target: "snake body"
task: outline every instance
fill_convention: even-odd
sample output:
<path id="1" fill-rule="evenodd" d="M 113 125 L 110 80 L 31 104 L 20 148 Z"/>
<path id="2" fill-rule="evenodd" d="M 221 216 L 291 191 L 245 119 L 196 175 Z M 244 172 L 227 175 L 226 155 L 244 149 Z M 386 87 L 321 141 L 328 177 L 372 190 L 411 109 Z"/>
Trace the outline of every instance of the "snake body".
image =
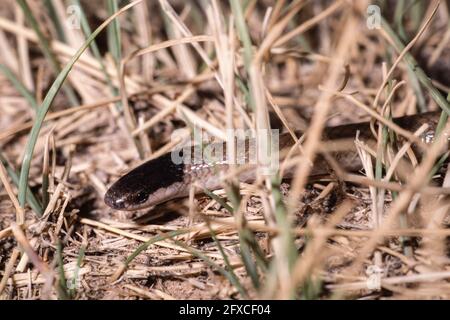
<path id="1" fill-rule="evenodd" d="M 174 163 L 173 154 L 169 152 L 160 157 L 143 163 L 118 179 L 108 190 L 105 195 L 105 203 L 113 209 L 130 211 L 150 207 L 177 198 L 186 197 L 189 193 L 191 184 L 195 182 L 199 186 L 212 190 L 220 189 L 224 186 L 219 175 L 228 169 L 228 165 L 223 161 L 209 162 L 205 160 L 199 163 Z M 322 141 L 328 143 L 331 151 L 333 145 L 338 145 L 340 141 L 352 141 L 346 150 L 332 151 L 333 157 L 341 168 L 347 171 L 356 171 L 361 169 L 362 165 L 353 141 L 358 133 L 358 138 L 368 144 L 374 144 L 375 140 L 368 121 L 324 128 Z M 440 112 L 430 112 L 392 119 L 394 123 L 406 130 L 413 132 L 426 123 L 428 128 L 419 136 L 423 142 L 428 143 L 432 141 L 439 120 Z M 318 156 L 311 170 L 311 175 L 327 174 L 330 170 L 324 158 Z M 279 142 L 280 154 L 289 149 L 295 144 L 291 135 L 287 133 L 279 135 Z M 251 182 L 255 180 L 256 174 L 256 167 L 250 167 L 239 174 L 239 180 L 246 182 Z M 283 176 L 289 178 L 292 174 L 292 170 L 285 170 Z M 246 146 L 246 156 L 252 151 L 253 146 Z M 202 192 L 202 188 L 196 188 L 197 192 Z M 297 137 L 303 133 L 296 132 Z"/>

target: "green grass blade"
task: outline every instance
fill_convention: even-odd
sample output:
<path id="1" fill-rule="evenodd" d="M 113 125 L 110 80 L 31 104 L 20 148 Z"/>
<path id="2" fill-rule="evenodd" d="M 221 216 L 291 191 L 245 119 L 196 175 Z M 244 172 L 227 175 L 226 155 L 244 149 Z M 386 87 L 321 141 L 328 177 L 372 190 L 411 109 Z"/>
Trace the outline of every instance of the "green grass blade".
<path id="1" fill-rule="evenodd" d="M 440 107 L 443 110 L 450 116 L 450 104 L 444 97 L 437 88 L 434 87 L 430 78 L 426 74 L 423 69 L 420 68 L 417 62 L 409 52 L 404 55 L 404 60 L 408 66 L 414 73 L 420 82 L 428 91 L 430 95 L 433 99 Z M 385 19 L 381 16 L 382 27 L 390 36 L 394 42 L 397 52 L 401 52 L 405 47 L 404 45 L 398 36 L 392 29 Z"/>
<path id="2" fill-rule="evenodd" d="M 411 15 L 412 29 L 415 31 L 419 29 L 420 25 L 422 22 L 425 12 L 425 1 L 420 1 L 416 0 L 413 4 L 411 10 Z"/>
<path id="3" fill-rule="evenodd" d="M 247 238 L 248 234 L 245 233 L 245 228 L 244 230 L 240 229 L 238 233 L 239 237 L 240 249 L 241 256 L 246 270 L 248 275 L 249 275 L 253 285 L 257 290 L 260 286 L 259 275 L 256 263 L 253 259 L 252 253 L 248 244 Z"/>
<path id="4" fill-rule="evenodd" d="M 431 180 L 433 176 L 437 173 L 442 166 L 447 161 L 450 154 L 450 151 L 447 151 L 442 155 L 433 167 L 429 174 L 429 175 L 428 179 Z"/>
<path id="5" fill-rule="evenodd" d="M 115 14 L 106 20 L 91 34 L 83 45 L 75 54 L 65 66 L 61 72 L 60 72 L 47 93 L 43 102 L 37 113 L 36 118 L 30 133 L 25 149 L 25 154 L 22 163 L 19 184 L 19 202 L 22 207 L 25 205 L 26 195 L 27 194 L 28 178 L 32 156 L 39 133 L 46 115 L 53 101 L 75 63 L 99 33 L 106 28 L 106 26 L 118 16 L 133 6 L 141 2 L 143 0 L 138 0 L 127 5 L 121 9 Z"/>
<path id="6" fill-rule="evenodd" d="M 114 96 L 117 95 L 117 90 L 113 84 L 112 80 L 107 71 L 106 67 L 104 63 L 99 49 L 95 40 L 94 39 L 90 45 L 90 48 L 95 58 L 96 58 L 100 65 L 101 70 L 105 78 L 105 80 L 111 92 Z M 72 0 L 72 3 L 80 8 L 80 24 L 84 34 L 87 38 L 91 35 L 92 31 L 90 27 L 82 6 L 79 0 Z"/>
<path id="7" fill-rule="evenodd" d="M 140 253 L 144 251 L 151 245 L 157 242 L 180 235 L 190 232 L 190 230 L 180 229 L 181 230 L 177 230 L 158 235 L 152 238 L 146 242 L 142 244 L 128 257 L 124 263 L 125 267 L 127 267 L 131 261 L 135 259 Z"/>
<path id="8" fill-rule="evenodd" d="M 272 196 L 274 200 L 275 211 L 275 215 L 276 223 L 280 230 L 280 235 L 284 250 L 284 254 L 290 271 L 292 271 L 293 268 L 298 255 L 297 253 L 297 249 L 295 245 L 295 238 L 292 232 L 292 227 L 290 222 L 288 218 L 288 214 L 285 206 L 283 202 L 283 198 L 280 191 L 280 187 L 281 177 L 276 176 L 271 180 L 272 186 Z"/>
<path id="9" fill-rule="evenodd" d="M 239 37 L 243 45 L 244 49 L 244 60 L 247 71 L 248 71 L 252 60 L 252 44 L 245 20 L 241 4 L 239 0 L 230 0 L 231 7 L 233 14 L 235 17 L 235 21 L 236 27 L 238 31 Z"/>
<path id="10" fill-rule="evenodd" d="M 436 136 L 439 136 L 440 132 L 441 133 L 445 126 L 447 122 L 448 116 L 448 114 L 444 112 L 442 112 L 436 129 Z M 447 101 L 450 102 L 450 91 L 447 96 Z"/>
<path id="11" fill-rule="evenodd" d="M 60 20 L 58 15 L 57 14 L 54 6 L 52 0 L 45 0 L 45 6 L 48 12 L 50 19 L 53 23 L 55 27 L 56 31 L 58 35 L 58 39 L 63 42 L 66 43 L 66 37 Z"/>
<path id="12" fill-rule="evenodd" d="M 231 9 L 233 14 L 235 18 L 235 24 L 238 31 L 239 37 L 243 45 L 244 59 L 244 64 L 248 76 L 250 73 L 250 69 L 252 61 L 253 55 L 252 43 L 245 20 L 241 4 L 239 0 L 230 0 Z M 255 102 L 251 88 L 251 86 L 247 85 L 249 89 L 250 94 L 248 95 L 250 108 L 254 111 L 255 109 Z"/>
<path id="13" fill-rule="evenodd" d="M 49 41 L 40 28 L 39 25 L 26 1 L 27 0 L 16 0 L 21 7 L 27 20 L 35 32 L 39 39 L 39 44 L 46 58 L 50 63 L 55 73 L 57 74 L 61 72 L 61 67 L 59 62 L 57 58 L 53 52 Z M 69 100 L 71 104 L 75 106 L 80 104 L 76 95 L 73 89 L 69 85 L 64 85 L 63 89 Z"/>
<path id="14" fill-rule="evenodd" d="M 260 288 L 259 273 L 258 275 L 257 265 L 265 272 L 267 269 L 267 264 L 263 253 L 252 232 L 245 227 L 243 228 L 239 228 L 238 232 L 240 247 L 241 257 L 247 272 L 251 278 L 253 286 L 256 288 Z M 205 194 L 206 194 L 216 201 L 230 213 L 234 214 L 234 209 L 230 206 L 221 198 L 209 190 L 204 189 Z M 231 201 L 239 208 L 240 196 L 237 194 L 229 196 L 235 200 Z M 257 266 L 253 260 L 252 249 L 256 257 Z M 235 190 L 227 192 L 234 194 L 240 190 Z M 212 233 L 213 240 L 215 235 Z"/>
<path id="15" fill-rule="evenodd" d="M 315 300 L 319 299 L 322 292 L 322 288 L 323 282 L 321 279 L 315 279 L 311 277 L 308 277 L 308 278 L 304 283 L 302 287 L 301 294 L 301 299 L 304 300 Z"/>
<path id="16" fill-rule="evenodd" d="M 259 288 L 259 276 L 256 267 L 253 262 L 250 248 L 254 253 L 257 264 L 265 273 L 267 270 L 267 262 L 265 258 L 262 250 L 256 240 L 253 233 L 249 230 L 247 228 L 239 230 L 239 237 L 241 249 L 241 253 L 244 265 L 245 266 L 255 288 Z M 233 214 L 235 210 L 230 206 L 221 198 L 209 190 L 208 189 L 204 189 L 205 194 L 215 200 L 223 207 L 228 211 Z M 212 234 L 213 240 L 215 236 Z"/>
<path id="17" fill-rule="evenodd" d="M 109 25 L 107 30 L 108 40 L 108 47 L 109 51 L 113 58 L 115 63 L 119 78 L 126 75 L 120 74 L 121 52 L 121 44 L 120 25 L 118 20 L 116 19 Z M 134 143 L 138 152 L 140 159 L 143 160 L 146 155 L 143 146 L 139 137 L 131 137 Z M 115 14 L 118 9 L 118 0 L 107 0 L 107 10 L 110 15 Z M 129 114 L 131 118 L 130 121 L 133 123 L 128 123 L 127 128 L 130 134 L 132 130 L 134 130 L 136 126 L 136 120 L 132 110 L 124 111 Z M 116 104 L 117 107 L 123 106 L 123 104 Z"/>
<path id="18" fill-rule="evenodd" d="M 247 273 L 250 277 L 252 281 L 253 286 L 256 288 L 260 288 L 258 269 L 256 264 L 253 258 L 252 252 L 250 248 L 249 243 L 256 243 L 256 238 L 255 240 L 254 235 L 246 226 L 247 222 L 243 214 L 238 216 L 237 213 L 239 209 L 241 201 L 241 197 L 240 193 L 239 186 L 234 184 L 230 184 L 227 190 L 228 197 L 230 198 L 232 203 L 234 216 L 237 217 L 238 228 L 238 232 L 240 247 L 240 251 L 243 263 Z"/>
<path id="19" fill-rule="evenodd" d="M 233 212 L 233 208 L 225 202 L 226 201 L 208 189 L 205 188 L 203 191 L 204 191 L 204 193 L 217 202 L 230 213 L 232 214 Z"/>
<path id="20" fill-rule="evenodd" d="M 40 218 L 44 212 L 43 207 L 39 201 L 29 187 L 28 185 L 27 188 L 27 192 L 26 201 L 31 208 L 36 214 Z M 0 152 L 0 160 L 6 169 L 8 174 L 12 180 L 14 184 L 15 184 L 17 188 L 19 184 L 19 176 L 17 172 L 15 170 L 3 156 Z"/>
<path id="21" fill-rule="evenodd" d="M 235 273 L 233 267 L 232 267 L 227 255 L 224 250 L 219 240 L 218 240 L 214 231 L 211 227 L 208 221 L 207 224 L 212 238 L 216 244 L 223 259 L 226 266 L 225 272 L 226 271 L 228 271 L 233 280 L 234 283 L 240 283 L 239 279 Z M 241 284 L 240 286 L 242 289 L 242 291 L 245 291 L 242 286 Z"/>
<path id="22" fill-rule="evenodd" d="M 59 279 L 57 284 L 55 285 L 57 286 L 58 298 L 61 300 L 68 300 L 70 299 L 69 292 L 67 286 L 67 282 L 64 269 L 64 266 L 62 254 L 62 244 L 60 240 L 58 240 L 57 243 L 57 254 L 59 275 Z"/>
<path id="23" fill-rule="evenodd" d="M 76 294 L 76 287 L 79 280 L 79 273 L 83 259 L 84 259 L 85 255 L 86 246 L 82 245 L 79 251 L 78 257 L 77 258 L 77 262 L 76 266 L 69 290 L 69 297 L 74 298 Z"/>
<path id="24" fill-rule="evenodd" d="M 188 229 L 179 229 L 181 230 L 170 231 L 172 232 L 163 233 L 153 237 L 146 242 L 142 244 L 129 256 L 127 258 L 123 263 L 123 264 L 117 271 L 113 277 L 113 279 L 117 279 L 128 267 L 131 262 L 141 253 L 146 250 L 149 246 L 157 242 L 180 235 L 190 232 L 190 230 Z"/>
<path id="25" fill-rule="evenodd" d="M 119 21 L 116 19 L 109 25 L 107 30 L 108 34 L 108 47 L 110 52 L 114 59 L 117 66 L 119 65 L 121 58 L 121 49 L 120 32 L 120 28 Z M 107 10 L 109 15 L 112 15 L 118 11 L 118 5 L 117 0 L 107 0 Z"/>
<path id="26" fill-rule="evenodd" d="M 215 269 L 230 281 L 230 282 L 238 291 L 244 299 L 248 299 L 248 294 L 241 284 L 237 278 L 233 277 L 234 273 L 226 270 L 220 266 L 211 259 L 202 253 L 201 251 L 188 246 L 184 243 L 180 241 L 174 240 L 175 244 L 186 249 L 190 253 L 206 262 L 211 268 Z"/>
<path id="27" fill-rule="evenodd" d="M 252 250 L 254 255 L 254 257 L 258 266 L 262 271 L 265 274 L 268 270 L 268 264 L 269 264 L 266 258 L 264 253 L 256 239 L 254 234 L 251 230 L 247 229 L 246 229 L 244 230 L 243 231 L 243 236 L 246 241 L 247 241 L 248 245 Z"/>
<path id="28" fill-rule="evenodd" d="M 404 28 L 403 20 L 405 15 L 404 9 L 405 7 L 405 0 L 398 0 L 398 1 L 395 8 L 394 19 L 394 23 L 396 27 L 398 33 L 401 38 L 402 41 L 406 42 L 408 39 L 406 32 Z"/>
<path id="29" fill-rule="evenodd" d="M 12 70 L 5 65 L 4 64 L 0 64 L 0 70 L 4 75 L 13 85 L 18 91 L 27 101 L 33 109 L 35 112 L 38 108 L 38 106 L 35 98 L 32 92 L 30 92 L 20 80 L 16 76 Z"/>

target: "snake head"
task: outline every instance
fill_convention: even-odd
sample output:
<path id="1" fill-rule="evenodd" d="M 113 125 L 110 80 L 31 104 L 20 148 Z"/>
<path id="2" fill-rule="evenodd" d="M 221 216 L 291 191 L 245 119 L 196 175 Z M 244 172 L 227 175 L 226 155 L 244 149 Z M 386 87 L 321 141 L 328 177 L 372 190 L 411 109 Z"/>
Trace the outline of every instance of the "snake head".
<path id="1" fill-rule="evenodd" d="M 179 188 L 183 183 L 184 179 L 183 164 L 177 164 L 172 161 L 171 152 L 160 157 L 146 162 L 135 168 L 117 180 L 108 190 L 105 195 L 104 200 L 107 205 L 113 209 L 129 211 L 147 208 L 179 195 Z"/>

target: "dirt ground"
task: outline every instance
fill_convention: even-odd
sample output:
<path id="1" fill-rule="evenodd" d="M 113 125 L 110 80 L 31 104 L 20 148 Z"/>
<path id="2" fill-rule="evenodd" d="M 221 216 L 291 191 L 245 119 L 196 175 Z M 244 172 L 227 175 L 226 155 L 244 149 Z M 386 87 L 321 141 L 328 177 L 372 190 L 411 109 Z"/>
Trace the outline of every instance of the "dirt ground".
<path id="1" fill-rule="evenodd" d="M 246 62 L 247 49 L 239 24 L 239 15 L 227 1 L 171 1 L 145 1 L 119 15 L 120 29 L 115 40 L 114 28 L 102 31 L 95 39 L 99 56 L 91 46 L 78 60 L 50 106 L 31 156 L 27 204 L 20 209 L 18 181 L 31 133 L 57 75 L 87 39 L 81 28 L 70 28 L 67 23 L 80 16 L 68 9 L 69 1 L 55 0 L 51 8 L 40 1 L 28 0 L 28 5 L 39 29 L 50 46 L 50 57 L 30 18 L 16 1 L 0 2 L 0 154 L 5 169 L 0 190 L 0 299 L 286 299 L 293 296 L 300 299 L 449 299 L 450 289 L 448 173 L 445 165 L 436 172 L 429 184 L 425 180 L 413 189 L 411 181 L 425 170 L 419 164 L 404 181 L 396 172 L 386 183 L 382 162 L 391 163 L 395 154 L 387 147 L 382 161 L 369 160 L 371 169 L 353 173 L 372 180 L 380 173 L 379 186 L 343 179 L 335 173 L 303 180 L 301 176 L 283 180 L 275 192 L 261 181 L 253 185 L 241 183 L 238 193 L 242 199 L 239 209 L 224 190 L 214 191 L 221 201 L 206 195 L 177 199 L 152 208 L 129 212 L 113 210 L 104 204 L 103 196 L 110 185 L 134 166 L 173 149 L 172 132 L 198 124 L 205 131 L 224 132 L 230 122 L 238 128 L 258 123 L 257 112 L 265 113 L 272 127 L 315 132 L 314 125 L 330 126 L 371 120 L 365 106 L 382 115 L 387 110 L 395 117 L 443 108 L 436 96 L 410 62 L 414 59 L 444 101 L 450 89 L 450 12 L 448 2 L 441 1 L 435 12 L 436 1 L 417 1 L 418 5 L 400 8 L 397 1 L 377 1 L 378 7 L 395 34 L 382 27 L 368 28 L 367 1 L 248 1 L 242 13 L 251 43 L 251 60 L 261 76 L 255 78 Z M 104 2 L 81 1 L 82 11 L 92 31 L 113 14 Z M 191 232 L 158 239 L 134 257 L 137 248 L 155 237 L 188 228 Z M 304 152 L 318 152 L 307 135 Z M 288 211 L 291 195 L 300 190 L 293 209 Z M 399 209 L 392 225 L 383 224 L 393 211 Z M 404 50 L 395 47 L 395 39 L 412 46 Z M 209 35 L 203 42 L 191 37 Z M 281 203 L 273 205 L 279 191 Z M 386 87 L 382 85 L 392 67 Z M 366 284 L 380 280 L 375 287 Z M 225 90 L 217 80 L 224 80 Z M 51 54 L 58 62 L 55 68 Z"/>

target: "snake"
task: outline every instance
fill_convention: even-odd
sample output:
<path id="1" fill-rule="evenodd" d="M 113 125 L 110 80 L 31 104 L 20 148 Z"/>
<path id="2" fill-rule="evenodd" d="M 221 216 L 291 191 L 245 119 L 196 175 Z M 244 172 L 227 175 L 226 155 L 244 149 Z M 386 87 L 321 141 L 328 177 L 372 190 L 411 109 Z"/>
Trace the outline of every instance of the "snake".
<path id="1" fill-rule="evenodd" d="M 206 189 L 212 191 L 222 189 L 224 185 L 222 177 L 230 168 L 230 164 L 220 159 L 213 159 L 203 158 L 200 162 L 186 161 L 174 161 L 174 154 L 182 155 L 184 148 L 175 152 L 169 152 L 141 164 L 122 176 L 109 187 L 104 197 L 104 202 L 110 207 L 117 210 L 130 211 L 149 208 L 166 202 L 175 199 L 189 196 L 192 184 L 196 183 L 195 193 L 203 193 Z M 327 143 L 326 149 L 331 153 L 336 164 L 348 172 L 355 172 L 362 169 L 363 165 L 355 143 L 347 143 L 345 149 L 332 146 L 339 146 L 341 142 L 358 139 L 369 145 L 376 146 L 376 138 L 373 128 L 373 122 L 364 122 L 325 127 L 322 132 L 321 141 Z M 425 129 L 417 138 L 426 145 L 433 141 L 441 112 L 437 111 L 404 116 L 391 119 L 391 123 L 410 132 L 414 132 L 426 124 Z M 328 174 L 331 170 L 326 157 L 318 155 L 312 165 L 309 176 Z M 290 133 L 281 133 L 279 137 L 280 158 L 296 145 L 296 141 Z M 237 174 L 239 181 L 249 183 L 254 182 L 257 177 L 257 171 L 258 163 L 247 167 Z M 254 152 L 255 144 L 246 143 L 244 149 L 245 157 Z M 417 141 L 412 144 L 412 149 L 419 159 L 424 151 L 417 146 Z M 292 169 L 282 171 L 283 178 L 292 178 L 295 171 Z M 227 150 L 226 142 L 222 142 L 222 150 Z M 301 136 L 304 132 L 294 131 L 297 137 Z M 399 141 L 409 141 L 404 137 L 399 137 Z"/>

